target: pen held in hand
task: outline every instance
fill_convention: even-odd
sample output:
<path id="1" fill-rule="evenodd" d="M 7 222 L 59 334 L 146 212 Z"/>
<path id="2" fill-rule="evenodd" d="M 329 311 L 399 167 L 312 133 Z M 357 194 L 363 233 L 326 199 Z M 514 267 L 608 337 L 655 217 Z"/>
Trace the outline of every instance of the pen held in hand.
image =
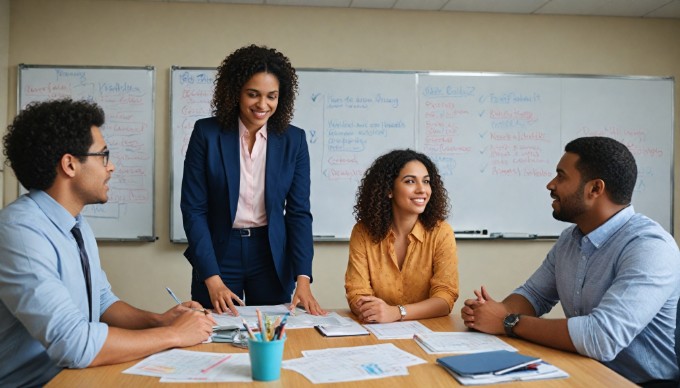
<path id="1" fill-rule="evenodd" d="M 169 287 L 166 287 L 167 292 L 169 293 L 171 297 L 175 300 L 177 304 L 181 304 L 181 301 L 179 299 Z"/>
<path id="2" fill-rule="evenodd" d="M 169 293 L 171 297 L 175 300 L 178 305 L 182 305 L 182 303 L 179 299 L 169 287 L 166 287 L 167 292 Z M 204 314 L 208 314 L 208 311 L 204 309 L 192 308 L 190 308 L 191 310 L 204 313 Z"/>

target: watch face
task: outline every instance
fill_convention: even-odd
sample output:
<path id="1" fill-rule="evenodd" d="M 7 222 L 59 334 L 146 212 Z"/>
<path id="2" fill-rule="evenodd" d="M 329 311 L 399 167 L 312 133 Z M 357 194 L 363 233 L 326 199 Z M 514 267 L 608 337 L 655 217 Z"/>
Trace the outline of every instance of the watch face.
<path id="1" fill-rule="evenodd" d="M 510 314 L 504 318 L 504 326 L 509 327 L 514 327 L 519 320 L 519 315 L 517 314 Z"/>

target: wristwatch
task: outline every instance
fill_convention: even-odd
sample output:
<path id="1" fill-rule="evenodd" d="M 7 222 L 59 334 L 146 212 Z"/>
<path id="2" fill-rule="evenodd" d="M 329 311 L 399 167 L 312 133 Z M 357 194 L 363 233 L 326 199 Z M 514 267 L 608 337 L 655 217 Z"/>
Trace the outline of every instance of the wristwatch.
<path id="1" fill-rule="evenodd" d="M 516 326 L 520 319 L 520 314 L 509 314 L 504 318 L 503 323 L 506 335 L 513 338 L 518 338 L 518 336 L 513 332 L 513 328 Z"/>
<path id="2" fill-rule="evenodd" d="M 400 321 L 403 321 L 407 314 L 406 308 L 402 305 L 398 305 L 397 307 L 398 307 L 400 315 Z"/>

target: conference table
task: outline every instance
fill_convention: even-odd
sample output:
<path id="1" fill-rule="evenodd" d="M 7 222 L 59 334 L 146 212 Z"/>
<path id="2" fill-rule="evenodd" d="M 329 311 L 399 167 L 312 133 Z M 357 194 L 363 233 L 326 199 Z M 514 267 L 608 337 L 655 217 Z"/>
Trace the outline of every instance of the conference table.
<path id="1" fill-rule="evenodd" d="M 401 376 L 332 384 L 333 387 L 369 387 L 374 388 L 459 386 L 458 382 L 441 367 L 436 364 L 436 359 L 445 355 L 428 355 L 413 339 L 389 340 L 378 340 L 375 336 L 339 337 L 329 338 L 321 336 L 315 329 L 292 329 L 287 331 L 287 339 L 284 351 L 284 360 L 302 357 L 301 350 L 370 345 L 391 342 L 399 348 L 428 361 L 428 363 L 409 367 L 407 376 Z M 637 387 L 633 383 L 595 360 L 582 356 L 538 345 L 519 339 L 500 337 L 523 354 L 539 357 L 570 374 L 568 378 L 562 379 L 504 383 L 503 386 L 526 387 Z M 120 364 L 76 370 L 67 368 L 60 373 L 46 387 L 169 387 L 196 387 L 197 383 L 160 383 L 157 377 L 123 374 L 122 371 L 136 364 L 139 360 Z M 230 383 L 200 383 L 201 386 L 220 387 L 311 387 L 315 386 L 302 375 L 290 370 L 282 369 L 280 380 L 272 382 Z M 467 331 L 459 315 L 454 312 L 452 315 L 419 321 L 434 331 Z M 198 351 L 228 353 L 244 353 L 248 350 L 237 348 L 227 343 L 207 343 L 184 349 Z M 341 315 L 353 317 L 349 310 L 336 310 Z"/>

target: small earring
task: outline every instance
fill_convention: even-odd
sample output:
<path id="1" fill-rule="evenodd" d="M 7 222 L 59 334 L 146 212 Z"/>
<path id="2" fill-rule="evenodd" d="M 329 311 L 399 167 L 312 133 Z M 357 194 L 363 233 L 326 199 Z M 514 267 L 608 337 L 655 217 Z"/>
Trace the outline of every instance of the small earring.
<path id="1" fill-rule="evenodd" d="M 388 194 L 388 198 L 392 198 L 392 194 Z"/>

